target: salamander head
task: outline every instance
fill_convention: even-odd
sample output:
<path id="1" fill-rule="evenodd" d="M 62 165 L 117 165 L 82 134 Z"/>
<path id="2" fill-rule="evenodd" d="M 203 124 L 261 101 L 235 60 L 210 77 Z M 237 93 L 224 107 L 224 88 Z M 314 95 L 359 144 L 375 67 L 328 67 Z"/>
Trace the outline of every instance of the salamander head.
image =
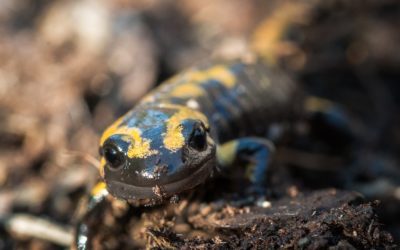
<path id="1" fill-rule="evenodd" d="M 129 200 L 153 200 L 171 196 L 193 188 L 201 183 L 210 176 L 216 163 L 216 146 L 210 135 L 207 118 L 199 112 L 183 106 L 168 105 L 166 106 L 137 108 L 120 119 L 106 130 L 103 135 L 101 141 L 100 153 L 102 157 L 102 174 L 109 192 L 116 197 Z"/>

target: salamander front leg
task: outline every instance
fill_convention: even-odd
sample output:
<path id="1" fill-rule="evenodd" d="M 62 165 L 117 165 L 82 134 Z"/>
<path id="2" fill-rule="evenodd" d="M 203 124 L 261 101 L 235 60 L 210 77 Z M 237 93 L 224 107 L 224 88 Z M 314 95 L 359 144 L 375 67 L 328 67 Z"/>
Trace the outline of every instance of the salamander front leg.
<path id="1" fill-rule="evenodd" d="M 80 217 L 76 227 L 75 237 L 74 242 L 75 246 L 71 247 L 74 249 L 74 247 L 79 250 L 83 250 L 92 249 L 91 240 L 93 229 L 96 225 L 101 217 L 102 210 L 104 211 L 106 203 L 106 198 L 108 194 L 105 183 L 100 181 L 92 190 L 86 201 L 83 215 Z"/>
<path id="2" fill-rule="evenodd" d="M 225 143 L 217 148 L 217 156 L 219 165 L 224 168 L 232 166 L 234 162 L 238 160 L 247 162 L 245 173 L 247 178 L 249 179 L 252 185 L 250 190 L 258 195 L 265 195 L 266 174 L 271 157 L 274 150 L 273 144 L 268 140 L 264 138 L 252 137 L 245 137 Z"/>

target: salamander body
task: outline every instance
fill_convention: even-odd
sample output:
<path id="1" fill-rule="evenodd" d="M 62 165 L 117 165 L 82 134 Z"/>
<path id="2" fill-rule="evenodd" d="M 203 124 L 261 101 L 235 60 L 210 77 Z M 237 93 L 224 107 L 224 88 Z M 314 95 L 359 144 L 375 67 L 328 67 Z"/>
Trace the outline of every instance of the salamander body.
<path id="1" fill-rule="evenodd" d="M 100 151 L 102 156 L 102 174 L 108 190 L 113 196 L 124 199 L 154 199 L 161 196 L 170 196 L 191 189 L 201 183 L 212 174 L 218 162 L 222 165 L 231 162 L 236 155 L 242 151 L 258 151 L 251 148 L 261 144 L 271 151 L 271 144 L 253 136 L 265 136 L 271 124 L 291 119 L 299 114 L 301 95 L 297 85 L 282 73 L 258 63 L 247 64 L 237 61 L 193 68 L 174 77 L 161 85 L 148 95 L 133 109 L 119 119 L 105 131 L 101 139 Z M 254 175 L 265 175 L 267 160 L 265 158 L 253 171 Z M 264 177 L 252 176 L 253 182 L 258 178 L 264 180 Z"/>

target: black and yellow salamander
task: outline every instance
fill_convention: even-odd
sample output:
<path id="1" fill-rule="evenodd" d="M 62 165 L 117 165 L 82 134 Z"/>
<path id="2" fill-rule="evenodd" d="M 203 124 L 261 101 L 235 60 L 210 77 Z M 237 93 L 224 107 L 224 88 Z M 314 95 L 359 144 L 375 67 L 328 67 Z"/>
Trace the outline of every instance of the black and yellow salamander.
<path id="1" fill-rule="evenodd" d="M 90 228 L 86 222 L 97 206 L 110 194 L 116 198 L 135 202 L 142 205 L 154 204 L 180 193 L 194 188 L 209 178 L 218 167 L 222 171 L 236 159 L 244 156 L 251 157 L 251 165 L 246 172 L 255 190 L 262 193 L 265 188 L 266 172 L 274 144 L 266 136 L 271 133 L 271 125 L 294 120 L 302 116 L 306 99 L 299 86 L 279 70 L 257 62 L 249 63 L 236 61 L 193 68 L 175 76 L 161 85 L 142 99 L 138 105 L 104 131 L 100 141 L 101 168 L 100 173 L 103 180 L 92 190 L 87 213 L 77 227 L 76 244 L 79 249 L 89 249 Z"/>

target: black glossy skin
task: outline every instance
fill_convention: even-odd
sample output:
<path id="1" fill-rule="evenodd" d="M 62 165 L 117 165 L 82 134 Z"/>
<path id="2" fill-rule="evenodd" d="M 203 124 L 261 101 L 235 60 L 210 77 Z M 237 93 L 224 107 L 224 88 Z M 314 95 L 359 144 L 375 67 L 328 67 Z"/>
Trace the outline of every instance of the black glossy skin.
<path id="1" fill-rule="evenodd" d="M 297 111 L 299 105 L 295 105 L 300 96 L 297 88 L 293 82 L 275 70 L 271 70 L 260 64 L 245 64 L 241 62 L 233 62 L 196 68 L 180 74 L 161 86 L 148 96 L 135 108 L 105 132 L 104 141 L 101 146 L 101 151 L 106 161 L 104 168 L 104 178 L 109 192 L 116 197 L 126 199 L 154 199 L 163 196 L 170 196 L 195 187 L 211 175 L 217 162 L 216 145 L 240 137 L 252 135 L 266 135 L 270 124 L 291 118 Z M 179 116 L 178 122 L 174 121 L 176 126 L 182 126 L 181 134 L 184 138 L 184 143 L 173 150 L 167 148 L 164 142 L 169 124 L 174 116 Z M 157 151 L 142 157 L 129 157 L 127 152 L 130 145 L 133 145 L 138 138 L 131 135 L 133 129 L 140 132 L 140 139 L 150 142 L 149 150 Z M 205 146 L 200 147 L 193 146 L 193 135 L 199 127 L 204 131 L 199 141 L 206 141 Z M 184 109 L 183 116 L 176 115 Z"/>

